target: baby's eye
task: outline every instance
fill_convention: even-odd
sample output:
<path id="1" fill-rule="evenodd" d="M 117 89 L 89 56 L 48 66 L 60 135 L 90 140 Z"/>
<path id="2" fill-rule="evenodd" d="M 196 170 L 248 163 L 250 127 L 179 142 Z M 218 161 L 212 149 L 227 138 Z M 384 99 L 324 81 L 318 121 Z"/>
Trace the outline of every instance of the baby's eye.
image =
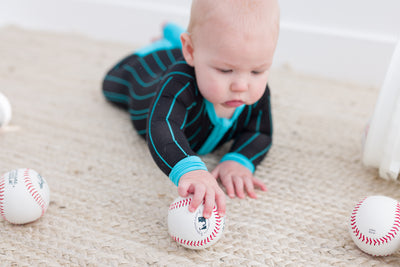
<path id="1" fill-rule="evenodd" d="M 252 71 L 251 73 L 255 75 L 258 75 L 264 72 L 261 71 Z"/>
<path id="2" fill-rule="evenodd" d="M 233 71 L 230 69 L 220 69 L 218 68 L 217 70 L 222 73 L 230 73 Z"/>

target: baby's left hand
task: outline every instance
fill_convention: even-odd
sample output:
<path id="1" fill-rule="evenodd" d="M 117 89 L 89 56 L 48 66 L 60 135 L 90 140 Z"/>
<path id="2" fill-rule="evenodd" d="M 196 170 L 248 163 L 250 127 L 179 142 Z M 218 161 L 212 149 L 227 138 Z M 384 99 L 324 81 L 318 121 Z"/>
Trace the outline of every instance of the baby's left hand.
<path id="1" fill-rule="evenodd" d="M 216 179 L 220 179 L 225 188 L 227 193 L 230 198 L 234 198 L 236 194 L 240 199 L 245 197 L 244 189 L 247 193 L 251 198 L 257 198 L 254 188 L 257 187 L 263 191 L 267 191 L 266 185 L 259 179 L 253 176 L 253 175 L 249 169 L 237 162 L 233 161 L 224 161 L 217 166 L 211 173 Z"/>

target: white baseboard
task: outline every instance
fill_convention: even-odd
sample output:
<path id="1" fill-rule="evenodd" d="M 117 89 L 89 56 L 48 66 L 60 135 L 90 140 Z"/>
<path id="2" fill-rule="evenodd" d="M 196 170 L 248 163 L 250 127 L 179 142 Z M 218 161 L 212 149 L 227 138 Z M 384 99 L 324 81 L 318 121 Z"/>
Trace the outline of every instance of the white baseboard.
<path id="1" fill-rule="evenodd" d="M 182 4 L 182 0 L 169 0 L 168 3 L 160 0 L 120 0 L 116 1 L 106 0 L 15 0 L 0 2 L 0 26 L 11 24 L 30 29 L 81 33 L 99 39 L 130 43 L 141 46 L 160 33 L 160 25 L 166 21 L 173 21 L 183 26 L 187 25 L 189 14 L 189 3 Z M 397 40 L 394 36 L 368 34 L 297 23 L 282 20 L 280 37 L 274 65 L 275 69 L 286 64 L 294 70 L 313 75 L 345 81 L 379 87 L 383 80 L 393 51 Z"/>

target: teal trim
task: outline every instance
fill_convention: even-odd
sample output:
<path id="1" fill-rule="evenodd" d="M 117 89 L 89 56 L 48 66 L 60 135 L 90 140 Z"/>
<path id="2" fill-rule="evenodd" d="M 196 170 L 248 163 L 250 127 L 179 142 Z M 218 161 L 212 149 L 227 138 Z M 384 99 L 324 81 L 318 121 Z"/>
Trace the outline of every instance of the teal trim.
<path id="1" fill-rule="evenodd" d="M 237 120 L 236 120 L 233 125 L 232 128 L 232 129 L 229 136 L 228 135 L 228 140 L 231 140 L 232 139 L 234 134 L 235 134 L 238 122 Z"/>
<path id="2" fill-rule="evenodd" d="M 252 106 L 249 106 L 248 109 L 248 111 L 245 123 L 244 122 L 244 127 L 247 127 L 249 123 L 251 116 Z"/>
<path id="3" fill-rule="evenodd" d="M 139 120 L 146 119 L 147 118 L 147 114 L 145 114 L 140 116 L 136 115 L 131 115 L 131 120 Z"/>
<path id="4" fill-rule="evenodd" d="M 200 155 L 204 155 L 209 153 L 213 151 L 223 137 L 237 119 L 245 107 L 245 105 L 240 105 L 242 106 L 237 107 L 234 113 L 230 119 L 218 117 L 215 111 L 214 107 L 212 103 L 205 99 L 204 98 L 206 111 L 211 121 L 214 126 L 214 128 L 203 145 L 197 152 Z"/>
<path id="5" fill-rule="evenodd" d="M 134 115 L 145 114 L 143 113 L 147 114 L 149 110 L 150 109 L 137 110 L 129 109 L 129 113 L 133 115 Z"/>
<path id="6" fill-rule="evenodd" d="M 158 53 L 153 53 L 152 55 L 154 59 L 160 68 L 164 71 L 167 69 L 165 65 L 163 64 L 161 60 L 157 54 Z"/>
<path id="7" fill-rule="evenodd" d="M 181 177 L 185 174 L 191 171 L 199 170 L 203 170 L 208 171 L 207 167 L 206 166 L 200 158 L 196 156 L 189 156 L 179 161 L 173 168 L 169 175 L 170 180 L 177 186 L 178 186 Z"/>
<path id="8" fill-rule="evenodd" d="M 168 57 L 170 60 L 173 65 L 176 61 L 176 60 L 171 51 L 172 50 L 166 50 Z"/>
<path id="9" fill-rule="evenodd" d="M 194 150 L 195 147 L 197 146 L 198 142 L 194 142 L 196 143 L 190 144 L 191 149 Z"/>
<path id="10" fill-rule="evenodd" d="M 203 127 L 199 127 L 193 135 L 187 138 L 187 139 L 190 143 L 193 139 L 195 139 L 197 135 L 201 132 L 202 128 Z"/>
<path id="11" fill-rule="evenodd" d="M 256 129 L 257 132 L 260 131 L 260 125 L 262 117 L 262 111 L 260 110 L 258 115 Z"/>
<path id="12" fill-rule="evenodd" d="M 203 113 L 204 105 L 201 107 L 201 109 L 193 120 L 189 122 L 186 126 L 187 127 L 188 127 L 197 121 Z"/>
<path id="13" fill-rule="evenodd" d="M 138 131 L 138 134 L 143 135 L 145 135 L 147 131 L 145 130 L 147 129 Z"/>
<path id="14" fill-rule="evenodd" d="M 165 83 L 161 89 L 160 92 L 155 101 L 151 112 L 150 115 L 149 119 L 148 132 L 149 140 L 155 152 L 158 156 L 164 163 L 165 165 L 171 169 L 173 168 L 167 163 L 167 162 L 160 154 L 157 149 L 154 143 L 151 132 L 151 121 L 154 113 L 155 107 L 156 107 L 161 95 L 165 88 L 168 84 L 173 78 L 171 76 Z"/>
<path id="15" fill-rule="evenodd" d="M 272 144 L 269 145 L 263 150 L 251 158 L 252 161 L 259 157 L 265 153 L 267 153 L 271 147 Z"/>
<path id="16" fill-rule="evenodd" d="M 184 150 L 179 144 L 175 138 L 172 128 L 170 124 L 169 118 L 171 114 L 174 107 L 176 101 L 179 95 L 184 91 L 185 91 L 190 84 L 190 82 L 189 82 L 175 95 L 171 105 L 168 113 L 166 117 L 166 121 L 168 126 L 173 140 L 177 147 L 187 156 L 187 154 Z"/>
<path id="17" fill-rule="evenodd" d="M 272 111 L 271 105 L 270 96 L 268 96 L 268 100 L 269 112 L 270 125 L 271 133 L 271 137 L 273 133 L 273 123 L 272 114 L 271 109 Z"/>
<path id="18" fill-rule="evenodd" d="M 131 67 L 127 65 L 124 65 L 124 69 L 131 73 L 135 80 L 143 87 L 149 87 L 154 85 L 161 81 L 163 77 L 160 75 L 157 79 L 153 80 L 152 81 L 147 83 L 142 80 L 136 71 L 136 70 Z"/>
<path id="19" fill-rule="evenodd" d="M 126 86 L 129 90 L 130 95 L 134 98 L 138 100 L 142 100 L 150 98 L 154 96 L 155 96 L 156 93 L 152 93 L 145 95 L 141 96 L 134 93 L 136 92 L 133 91 L 131 83 L 125 80 L 114 76 L 108 75 L 105 78 L 105 80 L 110 81 Z"/>
<path id="20" fill-rule="evenodd" d="M 166 77 L 171 76 L 176 74 L 188 77 L 193 79 L 194 81 L 194 76 L 188 74 L 183 72 L 169 72 L 168 75 L 164 76 Z M 188 64 L 187 63 L 183 61 L 182 63 Z"/>
<path id="21" fill-rule="evenodd" d="M 220 162 L 222 162 L 230 160 L 237 162 L 249 169 L 253 174 L 255 170 L 255 167 L 251 160 L 250 160 L 246 157 L 243 155 L 239 153 L 231 152 L 233 153 L 228 153 L 224 156 L 223 157 Z"/>
<path id="22" fill-rule="evenodd" d="M 125 103 L 126 105 L 129 101 L 129 97 L 123 94 L 114 93 L 112 92 L 108 92 L 103 90 L 104 96 L 109 100 L 113 102 Z"/>
<path id="23" fill-rule="evenodd" d="M 184 60 L 179 60 L 181 61 L 177 61 L 173 64 L 175 65 L 182 64 L 186 64 L 188 63 Z M 191 76 L 189 77 L 194 77 L 192 76 L 188 75 L 188 77 Z"/>
<path id="24" fill-rule="evenodd" d="M 150 67 L 147 63 L 142 57 L 138 57 L 138 62 L 139 60 L 141 64 L 149 75 L 154 78 L 155 78 L 159 77 L 152 71 Z"/>
<path id="25" fill-rule="evenodd" d="M 192 103 L 187 109 L 186 107 L 186 110 L 188 112 L 186 112 L 184 120 L 180 128 L 182 130 L 183 130 L 187 122 L 188 114 L 189 114 L 188 110 L 189 112 L 193 107 L 197 105 L 197 102 Z"/>
<path id="26" fill-rule="evenodd" d="M 239 148 L 235 150 L 235 152 L 239 152 L 240 151 L 249 144 L 260 135 L 260 133 L 256 133 L 243 144 Z"/>
<path id="27" fill-rule="evenodd" d="M 183 130 L 187 120 L 188 115 L 188 111 L 187 113 L 186 111 L 184 119 L 180 128 L 180 130 Z"/>
<path id="28" fill-rule="evenodd" d="M 197 105 L 197 102 L 195 102 L 191 104 L 186 110 L 188 111 L 193 108 L 193 107 Z"/>

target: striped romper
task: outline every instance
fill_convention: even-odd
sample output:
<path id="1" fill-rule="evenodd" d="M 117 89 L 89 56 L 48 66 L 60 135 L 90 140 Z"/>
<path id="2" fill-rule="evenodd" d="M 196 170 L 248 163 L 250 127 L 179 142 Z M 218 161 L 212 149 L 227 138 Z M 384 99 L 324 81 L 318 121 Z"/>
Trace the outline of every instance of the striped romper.
<path id="1" fill-rule="evenodd" d="M 146 138 L 150 152 L 156 164 L 171 180 L 174 184 L 178 185 L 180 177 L 187 172 L 195 170 L 207 170 L 206 166 L 199 156 L 213 151 L 228 141 L 233 140 L 230 150 L 220 161 L 233 160 L 245 166 L 252 172 L 265 156 L 271 147 L 272 139 L 272 121 L 270 107 L 270 92 L 267 84 L 265 92 L 261 99 L 253 105 L 243 105 L 237 108 L 230 119 L 217 117 L 213 104 L 204 99 L 198 90 L 194 69 L 185 62 L 181 51 L 179 37 L 180 31 L 175 29 L 173 25 L 167 25 L 164 30 L 164 38 L 147 47 L 141 49 L 121 61 L 106 74 L 103 83 L 103 93 L 107 100 L 126 109 L 130 114 L 134 127 L 140 135 Z"/>

